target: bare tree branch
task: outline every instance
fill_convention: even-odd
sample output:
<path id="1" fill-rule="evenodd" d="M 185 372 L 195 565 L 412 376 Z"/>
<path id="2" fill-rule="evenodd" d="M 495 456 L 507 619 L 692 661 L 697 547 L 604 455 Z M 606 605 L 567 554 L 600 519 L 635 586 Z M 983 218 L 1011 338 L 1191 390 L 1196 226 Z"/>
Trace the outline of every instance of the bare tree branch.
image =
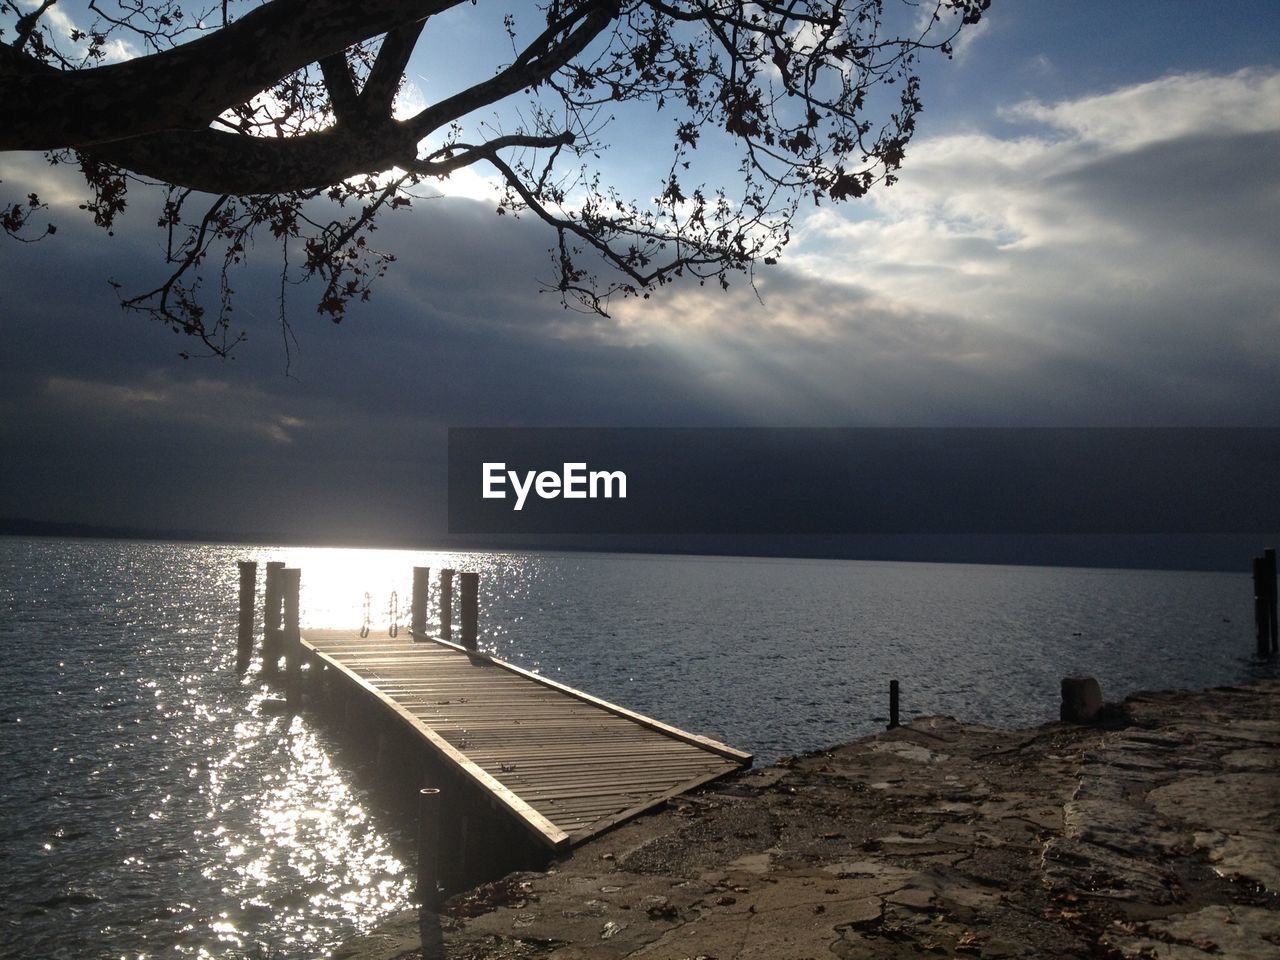
<path id="1" fill-rule="evenodd" d="M 74 71 L 53 70 L 34 57 L 11 47 L 0 48 L 0 150 L 38 150 L 90 146 L 168 130 L 199 130 L 232 105 L 245 102 L 282 77 L 359 42 L 449 8 L 462 0 L 375 0 L 354 4 L 339 0 L 272 0 L 223 27 L 172 49 L 120 63 Z"/>
<path id="2" fill-rule="evenodd" d="M 433 131 L 482 107 L 500 100 L 548 78 L 576 56 L 611 23 L 617 6 L 609 0 L 596 0 L 576 7 L 574 13 L 565 15 L 528 45 L 514 63 L 493 77 L 427 108 L 403 123 L 405 127 L 421 139 Z M 582 23 L 570 30 L 571 25 L 580 19 Z"/>
<path id="3" fill-rule="evenodd" d="M 57 3 L 57 0 L 44 0 L 38 7 L 19 18 L 16 25 L 16 36 L 12 45 L 15 51 L 21 52 L 30 40 L 36 28 L 38 22 L 45 12 Z"/>
<path id="4" fill-rule="evenodd" d="M 390 115 L 393 101 L 401 83 L 404 72 L 426 23 L 424 19 L 391 31 L 384 38 L 369 76 L 360 94 L 362 106 L 370 115 Z"/>
<path id="5" fill-rule="evenodd" d="M 362 115 L 358 96 L 347 59 L 344 53 L 326 55 L 318 61 L 335 116 L 341 124 L 352 122 Z"/>
<path id="6" fill-rule="evenodd" d="M 293 335 L 285 307 L 287 287 L 311 282 L 318 314 L 339 323 L 350 304 L 366 301 L 396 256 L 373 243 L 380 216 L 418 200 L 415 187 L 484 161 L 499 175 L 498 215 L 530 213 L 550 229 L 554 288 L 568 304 L 603 313 L 614 296 L 643 296 L 679 277 L 723 285 L 776 258 L 789 239 L 800 202 L 848 201 L 895 180 L 922 109 L 918 63 L 925 54 L 948 56 L 958 31 L 980 19 L 990 0 L 547 0 L 518 7 L 503 20 L 512 53 L 489 74 L 398 121 L 392 109 L 412 61 L 415 74 L 433 67 L 412 60 L 428 30 L 446 30 L 461 0 L 226 0 L 193 17 L 174 0 L 90 0 L 93 20 L 60 37 L 47 14 L 51 0 L 23 15 L 11 0 L 0 0 L 0 28 L 11 19 L 16 41 L 0 46 L 0 149 L 47 149 L 53 162 L 78 160 L 90 194 L 83 207 L 108 233 L 126 210 L 130 190 L 164 185 L 165 277 L 120 302 L 196 340 L 209 354 L 224 355 L 244 339 L 234 320 L 235 282 L 261 235 L 280 259 L 279 318 L 286 344 Z M 637 199 L 608 184 L 602 170 L 612 116 L 645 105 L 669 119 L 670 140 L 652 147 L 654 193 Z M 45 205 L 36 195 L 0 205 L 5 233 L 19 236 Z M 145 52 L 102 66 L 113 38 L 129 41 L 110 49 Z"/>

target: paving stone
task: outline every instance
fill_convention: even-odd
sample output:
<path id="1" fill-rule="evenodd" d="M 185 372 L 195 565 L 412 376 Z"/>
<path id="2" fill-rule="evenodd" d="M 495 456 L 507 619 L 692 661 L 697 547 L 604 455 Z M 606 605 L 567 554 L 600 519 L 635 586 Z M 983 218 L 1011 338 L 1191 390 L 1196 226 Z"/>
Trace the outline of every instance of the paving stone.
<path id="1" fill-rule="evenodd" d="M 1044 851 L 1044 879 L 1050 889 L 1065 893 L 1126 902 L 1165 905 L 1177 902 L 1183 895 L 1175 877 L 1165 868 L 1117 853 L 1109 848 L 1064 837 L 1051 839 Z"/>
<path id="2" fill-rule="evenodd" d="M 890 894 L 885 898 L 886 902 L 908 907 L 917 910 L 924 910 L 932 906 L 935 896 L 934 891 L 915 887 L 908 887 Z"/>
<path id="3" fill-rule="evenodd" d="M 870 747 L 873 751 L 884 753 L 891 753 L 904 759 L 920 763 L 936 763 L 947 759 L 947 755 L 937 753 L 919 744 L 903 741 L 886 740 L 874 743 Z"/>
<path id="4" fill-rule="evenodd" d="M 1275 960 L 1280 954 L 1280 912 L 1252 907 L 1213 905 L 1186 915 L 1178 915 L 1144 924 L 1146 935 L 1108 933 L 1103 942 L 1117 948 L 1122 956 L 1154 960 L 1208 960 L 1212 958 L 1229 958 L 1233 960 Z"/>
<path id="5" fill-rule="evenodd" d="M 1064 832 L 1067 837 L 1086 843 L 1100 844 L 1126 856 L 1145 858 L 1162 856 L 1186 846 L 1190 838 L 1189 833 L 1171 828 L 1163 818 L 1153 811 L 1123 802 L 1091 799 L 1071 801 L 1064 806 Z"/>
<path id="6" fill-rule="evenodd" d="M 1031 731 L 1006 732 L 945 718 L 918 718 L 906 727 L 738 777 L 595 839 L 547 873 L 521 876 L 520 896 L 472 915 L 450 903 L 436 925 L 437 953 L 452 960 L 797 960 L 901 960 L 918 955 L 1090 959 L 1100 956 L 1177 960 L 1280 958 L 1280 807 L 1280 681 L 1235 689 L 1141 696 L 1122 705 L 1129 726 L 1046 725 Z M 415 915 L 394 920 L 335 955 L 345 960 L 432 959 Z"/>

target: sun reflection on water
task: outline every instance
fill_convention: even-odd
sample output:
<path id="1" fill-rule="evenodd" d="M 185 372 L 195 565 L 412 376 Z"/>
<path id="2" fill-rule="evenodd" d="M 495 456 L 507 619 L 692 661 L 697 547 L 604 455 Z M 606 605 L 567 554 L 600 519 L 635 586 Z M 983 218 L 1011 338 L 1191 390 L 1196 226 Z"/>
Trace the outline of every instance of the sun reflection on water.
<path id="1" fill-rule="evenodd" d="M 304 605 L 314 620 L 352 626 L 365 581 L 374 590 L 396 562 L 373 563 L 375 552 L 293 551 L 160 544 L 53 541 L 0 545 L 0 601 L 14 616 L 0 622 L 0 640 L 14 670 L 0 676 L 0 758 L 8 776 L 0 786 L 0 858 L 0 956 L 21 956 L 313 958 L 410 902 L 411 880 L 401 857 L 408 846 L 349 762 L 340 761 L 334 728 L 310 712 L 287 718 L 262 709 L 272 692 L 254 672 L 239 678 L 234 671 L 235 561 L 250 553 L 304 567 Z"/>
<path id="2" fill-rule="evenodd" d="M 289 547 L 245 550 L 245 558 L 258 561 L 260 582 L 267 561 L 280 561 L 301 571 L 300 621 L 303 628 L 355 629 L 361 626 L 364 615 L 364 597 L 369 594 L 370 624 L 372 633 L 385 632 L 394 619 L 402 629 L 407 628 L 410 616 L 413 567 L 430 567 L 431 585 L 427 610 L 428 623 L 439 624 L 439 578 L 441 569 L 480 572 L 481 608 L 486 609 L 485 601 L 503 594 L 518 598 L 521 588 L 511 589 L 527 575 L 528 559 L 504 553 Z M 505 628 L 498 621 L 488 624 L 488 633 L 499 637 Z M 455 597 L 458 588 L 454 580 Z"/>
<path id="3" fill-rule="evenodd" d="M 260 712 L 269 691 L 260 688 L 252 695 L 246 717 L 233 725 L 233 737 L 208 766 L 204 790 L 211 823 L 235 812 L 240 820 L 235 831 L 219 825 L 208 833 L 218 853 L 203 868 L 204 877 L 240 908 L 212 919 L 208 928 L 220 941 L 243 949 L 268 918 L 279 942 L 319 947 L 325 928 L 366 926 L 369 919 L 408 905 L 411 886 L 405 864 L 394 855 L 366 803 L 353 791 L 347 772 L 333 763 L 331 749 L 308 716 L 281 717 Z M 278 765 L 266 768 L 247 790 L 242 772 L 266 751 Z"/>
<path id="4" fill-rule="evenodd" d="M 8 659 L 0 682 L 0 956 L 186 957 L 311 960 L 409 903 L 412 828 L 383 816 L 359 757 L 344 751 L 336 725 L 308 711 L 291 719 L 263 708 L 270 691 L 255 671 L 239 678 L 234 671 L 236 560 L 258 561 L 260 602 L 265 563 L 276 559 L 301 569 L 303 627 L 359 628 L 368 591 L 373 635 L 387 630 L 393 590 L 401 630 L 408 624 L 413 566 L 432 567 L 429 631 L 436 632 L 439 569 L 480 572 L 480 648 L 667 722 L 753 750 L 763 760 L 870 732 L 887 677 L 912 676 L 904 705 L 910 711 L 951 713 L 1001 725 L 1035 722 L 1061 676 L 1083 672 L 1109 677 L 1108 691 L 1230 682 L 1254 668 L 1241 664 L 1236 580 L 1214 575 L 799 561 L 556 554 L 463 553 L 7 539 L 0 549 L 0 643 Z M 925 572 L 934 587 L 924 598 L 916 588 Z"/>

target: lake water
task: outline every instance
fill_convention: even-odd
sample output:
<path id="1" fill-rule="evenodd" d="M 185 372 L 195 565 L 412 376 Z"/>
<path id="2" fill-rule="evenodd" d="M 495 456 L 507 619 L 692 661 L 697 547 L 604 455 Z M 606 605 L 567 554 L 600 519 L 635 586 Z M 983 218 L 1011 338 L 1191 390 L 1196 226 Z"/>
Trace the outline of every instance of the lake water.
<path id="1" fill-rule="evenodd" d="M 1277 673 L 1252 659 L 1252 588 L 1248 574 L 554 553 L 446 553 L 0 538 L 0 642 L 5 660 L 0 699 L 0 955 L 31 958 L 144 957 L 312 958 L 410 903 L 412 835 L 387 822 L 329 728 L 309 713 L 290 720 L 256 708 L 268 692 L 253 672 L 241 679 L 233 672 L 237 559 L 279 560 L 301 568 L 303 626 L 358 627 L 368 591 L 374 632 L 388 628 L 392 590 L 404 626 L 414 564 L 481 572 L 481 647 L 500 657 L 691 731 L 711 734 L 766 761 L 869 733 L 883 726 L 889 679 L 901 680 L 903 714 L 940 713 L 1007 726 L 1055 719 L 1059 678 L 1084 672 L 1098 677 L 1109 699 L 1141 688 L 1200 687 Z"/>

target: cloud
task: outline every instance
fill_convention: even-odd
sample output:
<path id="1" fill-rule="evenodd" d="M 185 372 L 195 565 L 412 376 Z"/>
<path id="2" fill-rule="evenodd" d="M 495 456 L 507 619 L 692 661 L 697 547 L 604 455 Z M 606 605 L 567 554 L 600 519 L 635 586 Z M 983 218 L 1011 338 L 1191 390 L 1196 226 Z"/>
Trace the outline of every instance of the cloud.
<path id="1" fill-rule="evenodd" d="M 1264 372 L 1275 375 L 1276 351 L 1257 347 L 1275 337 L 1280 285 L 1273 267 L 1280 254 L 1280 174 L 1273 160 L 1280 150 L 1280 73 L 1246 70 L 1227 76 L 1182 75 L 1057 104 L 1023 104 L 1005 113 L 1048 126 L 1012 134 L 972 133 L 916 142 L 898 185 L 875 194 L 863 209 L 824 208 L 805 219 L 787 262 L 818 284 L 841 283 L 863 292 L 859 302 L 891 314 L 937 317 L 989 343 L 981 362 L 1000 372 L 995 388 L 1008 395 L 1015 384 L 1046 366 L 1094 376 L 1093 388 L 1112 397 L 1112 418 L 1204 422 L 1220 416 L 1245 423 L 1277 408 L 1259 389 Z M 852 331 L 865 305 L 845 311 Z M 1087 417 L 1098 405 L 1084 402 L 1076 414 Z"/>
<path id="2" fill-rule="evenodd" d="M 88 39 L 81 39 L 73 42 L 70 38 L 77 30 L 84 30 L 62 7 L 51 6 L 42 12 L 42 25 L 47 28 L 54 47 L 62 50 L 65 55 L 72 58 L 85 56 L 89 48 Z M 120 62 L 139 56 L 139 50 L 134 44 L 120 37 L 111 37 L 101 46 L 101 58 L 94 65 Z M 18 6 L 27 10 L 34 10 L 41 5 L 40 0 L 19 0 Z"/>
<path id="3" fill-rule="evenodd" d="M 13 201 L 27 192 L 34 192 L 51 210 L 51 215 L 45 219 L 56 219 L 60 216 L 77 216 L 79 205 L 84 203 L 88 192 L 83 179 L 74 168 L 74 161 L 54 167 L 50 165 L 43 154 L 32 152 L 4 153 L 0 158 L 0 182 L 12 184 L 0 196 L 0 204 Z"/>
<path id="4" fill-rule="evenodd" d="M 491 203 L 445 196 L 383 219 L 377 242 L 400 257 L 373 296 L 336 327 L 314 313 L 303 289 L 289 291 L 299 346 L 287 377 L 273 303 L 279 280 L 265 248 L 236 285 L 251 338 L 232 363 L 178 363 L 181 338 L 120 311 L 106 278 L 141 290 L 161 267 L 153 212 L 139 193 L 110 239 L 85 222 L 73 170 L 50 169 L 35 157 L 4 158 L 4 191 L 36 189 L 50 202 L 58 234 L 34 245 L 11 244 L 0 264 L 6 299 L 6 349 L 0 357 L 0 459 L 13 466 L 0 481 L 0 513 L 252 529 L 277 522 L 375 533 L 427 522 L 439 504 L 445 427 L 452 425 L 731 425 L 1198 424 L 1278 422 L 1280 357 L 1280 173 L 1274 162 L 1280 142 L 1275 73 L 1249 71 L 1225 76 L 1181 75 L 1085 98 L 1012 107 L 986 130 L 916 142 L 899 183 L 857 206 L 820 208 L 807 217 L 782 264 L 734 281 L 729 291 L 682 282 L 645 299 L 614 302 L 608 318 L 565 311 L 555 293 L 542 293 L 553 237 L 532 218 L 497 217 Z M 1135 101 L 1161 122 L 1135 119 Z M 1177 120 L 1179 102 L 1199 121 Z"/>
<path id="5" fill-rule="evenodd" d="M 297 431 L 307 428 L 306 419 L 274 409 L 262 390 L 234 386 L 230 382 L 205 378 L 180 382 L 165 374 L 155 373 L 141 381 L 111 382 L 54 376 L 45 379 L 40 398 L 56 412 L 83 422 L 94 421 L 104 426 L 126 424 L 133 430 L 141 423 L 164 425 L 187 430 L 229 432 L 278 444 L 291 444 Z"/>
<path id="6" fill-rule="evenodd" d="M 960 33 L 953 46 L 955 60 L 961 63 L 967 62 L 979 40 L 987 34 L 991 25 L 991 20 L 987 18 L 980 21 L 976 24 L 965 27 Z"/>
<path id="7" fill-rule="evenodd" d="M 564 310 L 555 294 L 539 294 L 539 278 L 548 277 L 550 236 L 534 220 L 495 216 L 491 205 L 445 197 L 384 219 L 378 240 L 401 257 L 369 303 L 358 306 L 339 327 L 315 314 L 304 290 L 290 290 L 297 343 L 289 376 L 271 301 L 280 287 L 266 249 L 236 281 L 240 318 L 251 336 L 232 361 L 177 361 L 184 339 L 119 309 L 105 279 L 116 276 L 130 289 L 142 288 L 160 264 L 153 216 L 140 193 L 109 239 L 74 208 L 51 211 L 60 231 L 46 242 L 13 245 L 0 263 L 0 285 L 10 294 L 5 307 L 6 348 L 0 362 L 0 516 L 62 517 L 108 523 L 233 530 L 291 529 L 302 535 L 390 537 L 442 530 L 445 429 L 451 425 L 703 423 L 725 418 L 718 397 L 687 378 L 684 367 L 652 345 L 620 347 L 578 335 L 590 318 Z M 18 191 L 31 183 L 7 163 L 4 187 Z M 61 174 L 35 166 L 37 179 Z"/>
<path id="8" fill-rule="evenodd" d="M 1247 68 L 1229 75 L 1187 74 L 1174 75 L 1094 96 L 1048 104 L 1033 100 L 1014 105 L 1001 112 L 1008 119 L 1033 121 L 1063 132 L 1076 147 L 1090 144 L 1107 151 L 1128 150 L 1181 138 L 1266 132 L 1280 128 L 1280 71 Z"/>

